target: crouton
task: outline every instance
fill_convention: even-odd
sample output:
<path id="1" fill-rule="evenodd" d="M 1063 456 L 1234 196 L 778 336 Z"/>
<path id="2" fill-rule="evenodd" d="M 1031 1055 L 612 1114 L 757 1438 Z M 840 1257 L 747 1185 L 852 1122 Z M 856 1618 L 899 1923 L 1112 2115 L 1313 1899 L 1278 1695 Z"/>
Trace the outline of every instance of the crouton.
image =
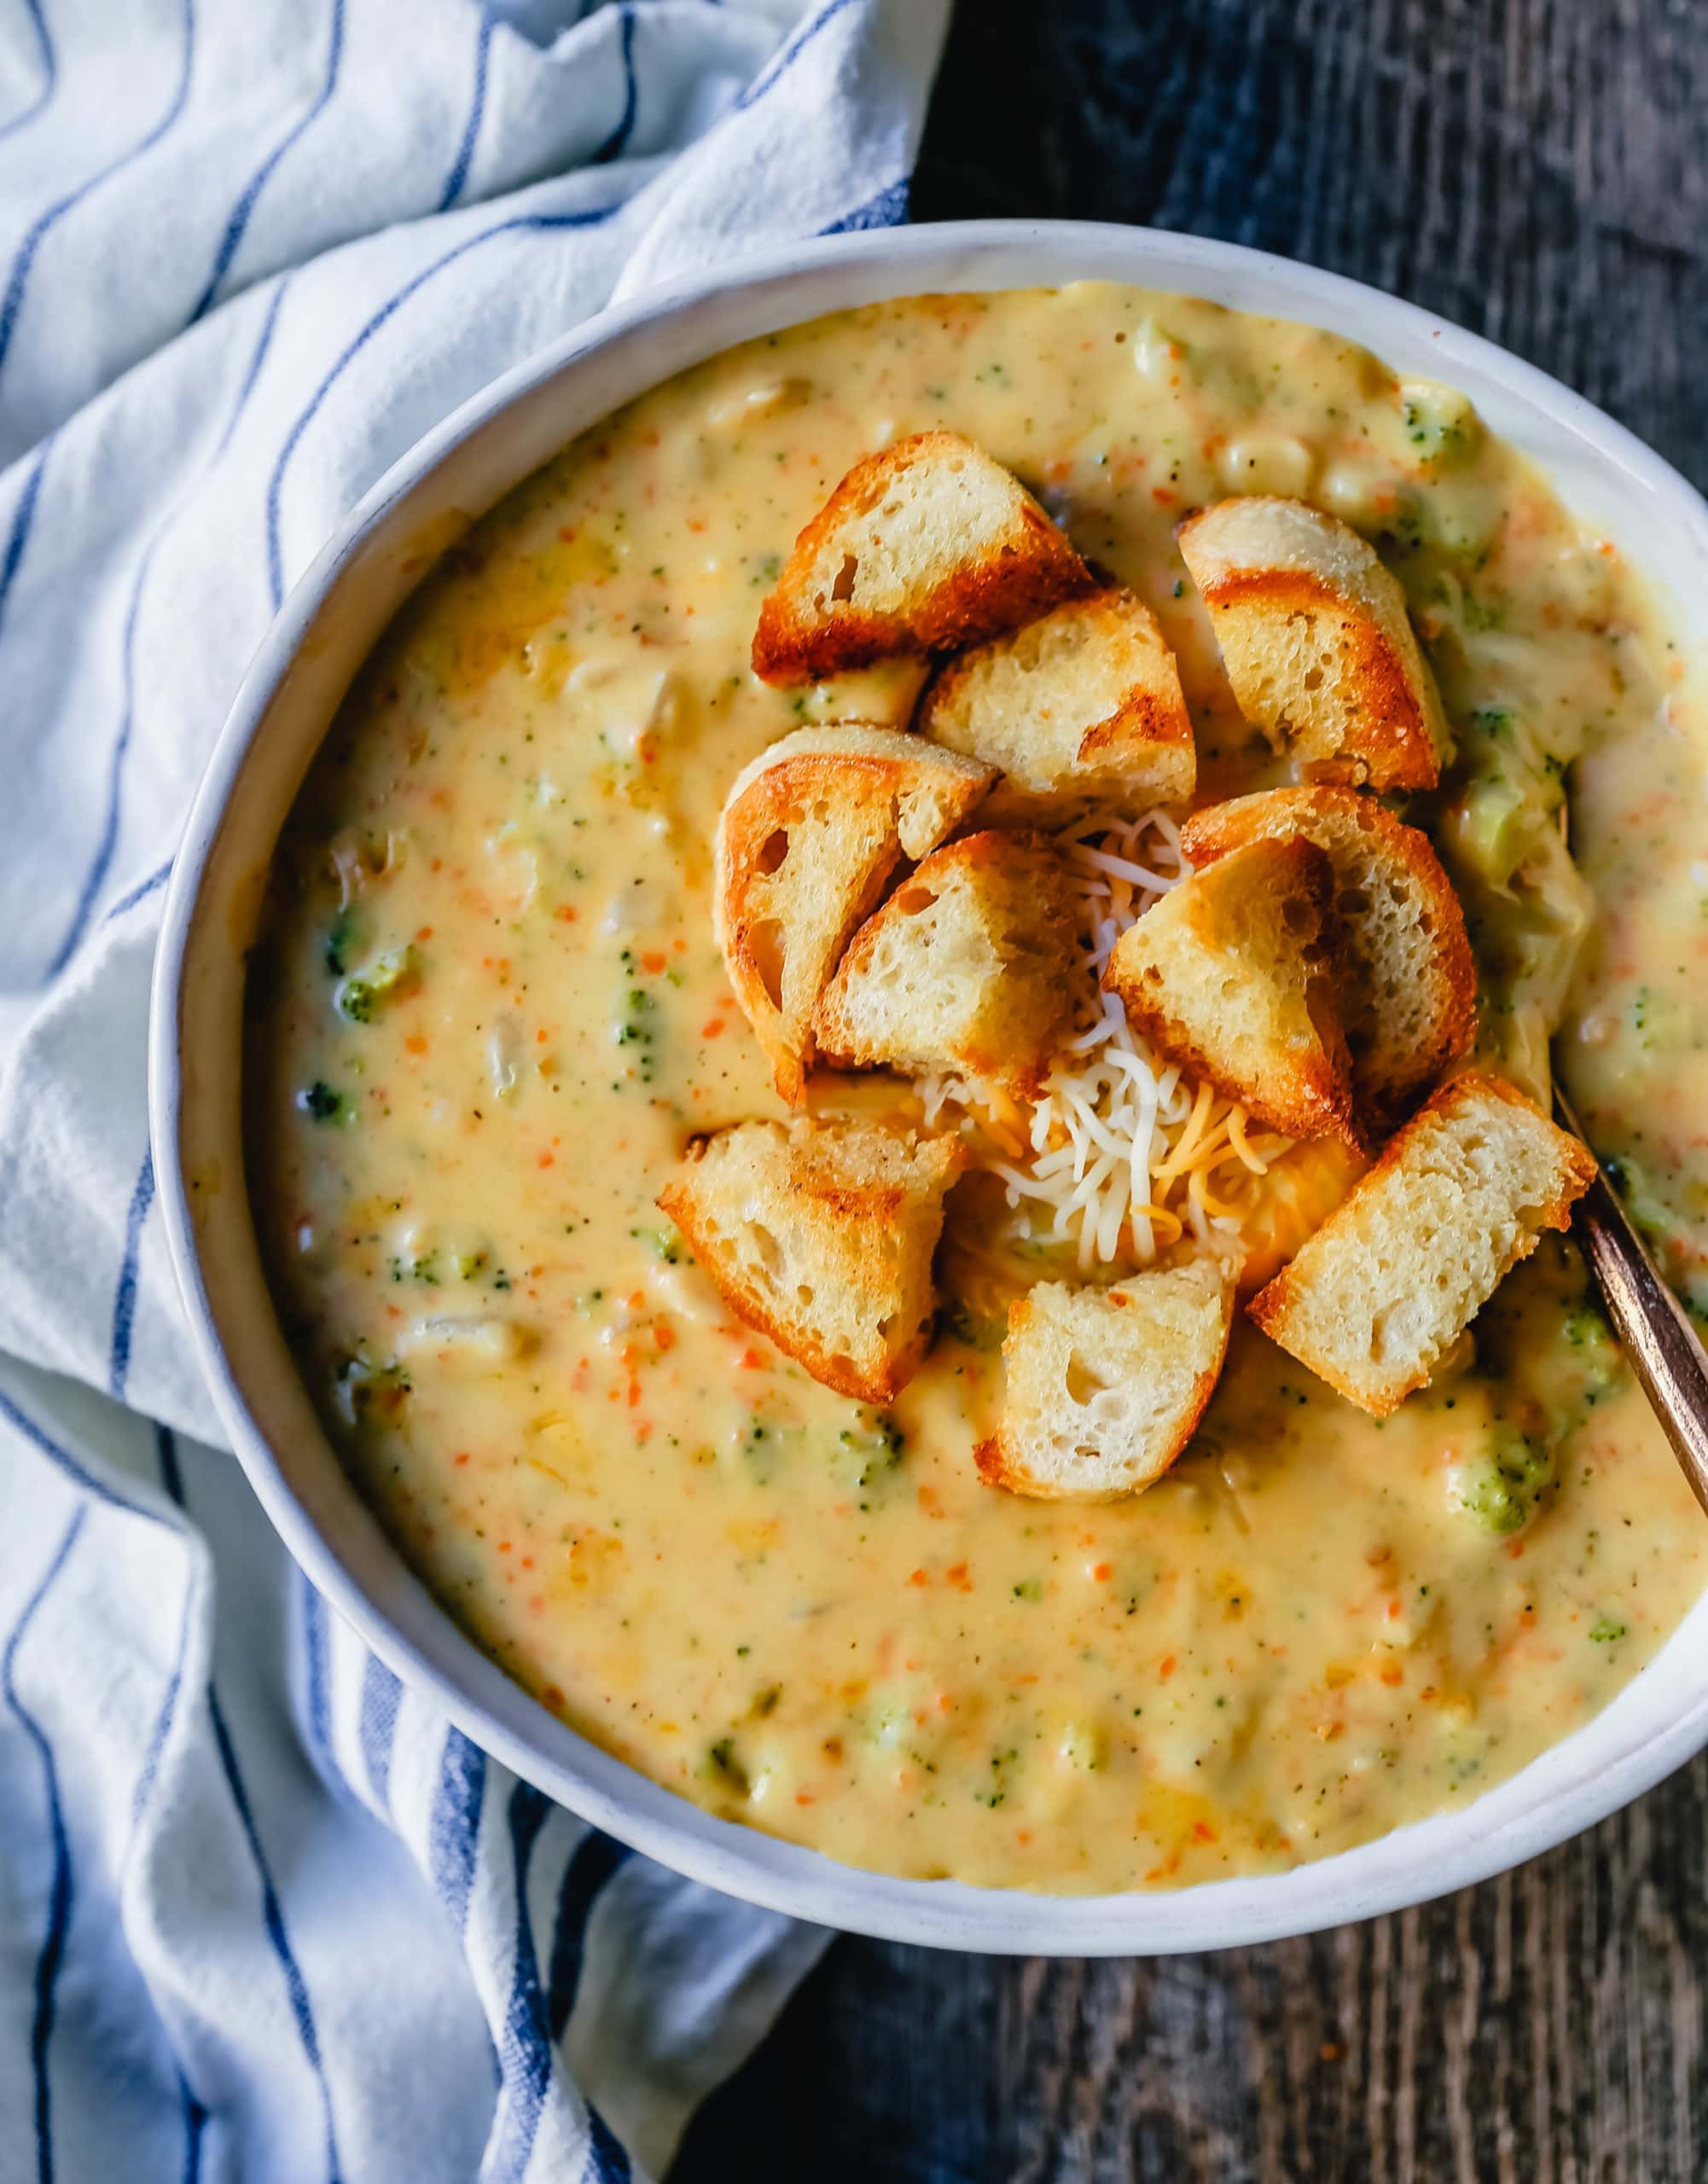
<path id="1" fill-rule="evenodd" d="M 1567 1228 L 1572 1205 L 1596 1174 L 1593 1156 L 1509 1083 L 1471 1072 L 1443 1086 L 1393 1140 L 1344 1202 L 1246 1308 L 1252 1317 L 1278 1344 L 1350 1400 L 1379 1418 L 1392 1412 L 1407 1395 L 1426 1383 L 1438 1362 L 1513 1267 L 1533 1251 L 1543 1229 Z"/>
<path id="2" fill-rule="evenodd" d="M 657 1197 L 733 1312 L 799 1362 L 816 1380 L 845 1395 L 874 1404 L 887 1404 L 915 1371 L 930 1342 L 935 1304 L 931 1264 L 942 1226 L 944 1194 L 961 1170 L 965 1154 L 952 1137 L 915 1138 L 868 1124 L 751 1121 L 692 1141 L 675 1177 Z"/>
<path id="3" fill-rule="evenodd" d="M 944 665 L 924 697 L 918 725 L 938 742 L 999 766 L 1004 775 L 990 808 L 1030 816 L 1052 816 L 1063 806 L 1092 799 L 1130 815 L 1189 798 L 1196 781 L 1196 750 L 1176 662 L 1149 608 L 1130 591 L 1113 587 L 1062 604 L 1013 632 L 962 654 Z"/>
<path id="4" fill-rule="evenodd" d="M 901 731 L 845 723 L 796 731 L 770 747 L 738 776 L 725 803 L 717 833 L 714 880 L 714 922 L 734 990 L 770 1062 L 779 1095 L 798 1105 L 812 1054 L 812 1014 L 849 939 L 903 858 L 922 858 L 967 816 L 994 778 L 991 769 Z"/>
<path id="5" fill-rule="evenodd" d="M 1054 846 L 1038 837 L 986 831 L 951 843 L 925 859 L 856 934 L 816 1011 L 813 1031 L 819 1052 L 835 1066 L 889 1066 L 906 1074 L 945 1070 L 1016 1098 L 1034 1096 L 1047 1071 L 1055 1038 L 1072 1008 L 1072 909 L 1065 868 Z"/>
<path id="6" fill-rule="evenodd" d="M 776 584 L 761 608 L 752 648 L 754 672 L 772 683 L 818 679 L 894 652 L 933 653 L 973 644 L 1037 615 L 1065 597 L 1092 589 L 1095 580 L 1067 539 L 1011 473 L 973 442 L 955 433 L 935 431 L 912 436 L 857 463 L 801 533 Z"/>
<path id="7" fill-rule="evenodd" d="M 1363 1146 L 1351 1095 L 1351 1066 L 1342 1025 L 1338 965 L 1345 945 L 1333 907 L 1333 871 L 1326 853 L 1310 842 L 1254 841 L 1177 885 L 1120 935 L 1110 956 L 1102 985 L 1119 996 L 1130 1021 L 1162 1053 L 1246 1108 L 1253 1118 L 1293 1138 L 1337 1136 L 1357 1151 Z"/>
<path id="8" fill-rule="evenodd" d="M 1025 1496 L 1106 1501 L 1142 1491 L 1169 1469 L 1194 1432 L 1221 1372 L 1229 1335 L 1234 1291 L 1227 1273 L 1216 1260 L 1199 1259 L 1173 1269 L 1144 1272 L 1107 1289 L 1043 1282 L 1010 1306 L 1004 1350 L 1006 1390 L 999 1431 L 976 1448 L 975 1461 L 986 1483 Z"/>
<path id="9" fill-rule="evenodd" d="M 1397 819 L 1372 798 L 1340 787 L 1298 787 L 1258 793 L 1207 808 L 1191 817 L 1182 830 L 1182 847 L 1199 869 L 1255 839 L 1302 837 L 1325 851 L 1334 869 L 1336 909 L 1345 934 L 1347 956 L 1343 996 L 1355 1098 L 1361 1115 L 1380 1134 L 1403 1119 L 1446 1068 L 1469 1051 L 1474 1032 L 1477 974 L 1458 898 L 1426 836 Z"/>
<path id="10" fill-rule="evenodd" d="M 1408 618 L 1403 590 L 1366 542 L 1345 524 L 1298 501 L 1257 496 L 1220 502 L 1188 521 L 1178 534 L 1182 555 L 1207 607 L 1235 697 L 1246 717 L 1262 728 L 1277 749 L 1293 752 L 1309 779 L 1382 788 L 1433 788 L 1451 743 L 1438 694 Z"/>

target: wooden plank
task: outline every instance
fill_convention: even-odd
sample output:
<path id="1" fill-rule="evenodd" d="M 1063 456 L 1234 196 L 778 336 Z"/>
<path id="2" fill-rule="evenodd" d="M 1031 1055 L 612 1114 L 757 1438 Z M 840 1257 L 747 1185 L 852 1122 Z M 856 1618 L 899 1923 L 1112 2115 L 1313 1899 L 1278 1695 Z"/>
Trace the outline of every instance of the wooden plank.
<path id="1" fill-rule="evenodd" d="M 705 2111 L 676 2174 L 682 2184 L 726 2179 L 1142 2183 L 1667 2184 L 1708 2175 L 1708 2084 L 1699 1967 L 1708 1964 L 1708 1762 L 1702 1762 L 1599 1829 L 1520 1871 L 1423 1909 L 1305 1940 L 1208 1957 L 1110 1963 L 1007 1962 L 847 1941 L 833 1951 L 752 2067 Z M 1708 485 L 1708 9 L 1699 0 L 962 0 L 935 98 L 915 194 L 915 217 L 1051 216 L 1115 219 L 1220 235 L 1344 270 L 1484 332 L 1581 389 Z"/>

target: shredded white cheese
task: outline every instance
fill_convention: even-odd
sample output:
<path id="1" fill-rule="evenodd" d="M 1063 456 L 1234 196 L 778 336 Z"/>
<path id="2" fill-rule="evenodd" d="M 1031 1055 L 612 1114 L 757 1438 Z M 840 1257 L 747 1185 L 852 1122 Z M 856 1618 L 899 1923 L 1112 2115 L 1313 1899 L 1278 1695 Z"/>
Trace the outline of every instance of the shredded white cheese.
<path id="1" fill-rule="evenodd" d="M 965 1081 L 943 1074 L 927 1077 L 921 1086 L 927 1124 L 951 1108 L 961 1111 L 974 1159 L 1004 1182 L 1009 1203 L 1029 1233 L 1076 1246 L 1081 1269 L 1125 1258 L 1144 1266 L 1189 1230 L 1200 1246 L 1235 1253 L 1250 1187 L 1290 1145 L 1284 1137 L 1248 1133 L 1244 1109 L 1188 1081 L 1131 1029 L 1118 999 L 1101 990 L 1100 978 L 1118 934 L 1188 874 L 1176 821 L 1159 808 L 1126 823 L 1088 816 L 1060 836 L 1073 875 L 1081 956 L 1073 1018 L 1039 1097 L 1029 1110 L 993 1111 Z"/>

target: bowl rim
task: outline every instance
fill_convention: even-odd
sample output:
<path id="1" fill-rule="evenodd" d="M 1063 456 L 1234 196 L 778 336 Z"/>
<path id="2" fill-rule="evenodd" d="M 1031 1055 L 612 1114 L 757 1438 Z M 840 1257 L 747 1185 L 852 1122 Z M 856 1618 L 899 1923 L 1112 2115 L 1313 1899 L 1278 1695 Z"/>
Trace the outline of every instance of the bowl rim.
<path id="1" fill-rule="evenodd" d="M 1336 274 L 1211 239 L 1091 223 L 995 220 L 868 231 L 774 247 L 694 281 L 651 290 L 581 326 L 491 382 L 418 441 L 363 495 L 289 593 L 242 682 L 197 788 L 166 891 L 150 1002 L 149 1107 L 154 1167 L 171 1258 L 196 1350 L 217 1410 L 267 1514 L 307 1577 L 393 1671 L 512 1770 L 614 1836 L 684 1875 L 771 1910 L 875 1937 L 991 1953 L 1101 1955 L 1173 1953 L 1281 1939 L 1420 1904 L 1503 1871 L 1557 1844 L 1639 1796 L 1708 1744 L 1708 1672 L 1682 1709 L 1639 1729 L 1630 1699 L 1708 1611 L 1708 1593 L 1640 1674 L 1579 1730 L 1467 1805 L 1287 1872 L 1211 1882 L 1178 1891 L 1097 1896 L 1053 1895 L 874 1873 L 706 1812 L 575 1734 L 497 1668 L 406 1571 L 349 1484 L 310 1496 L 259 1422 L 219 1331 L 183 1145 L 188 1055 L 180 1036 L 186 985 L 215 852 L 229 807 L 315 623 L 361 550 L 453 456 L 534 396 L 567 381 L 589 358 L 727 299 L 776 299 L 822 276 L 853 282 L 842 303 L 982 285 L 976 276 L 1014 258 L 1049 259 L 1051 284 L 1090 277 L 1237 302 L 1233 307 L 1327 328 L 1382 355 L 1394 346 L 1432 354 L 1444 380 L 1500 389 L 1547 429 L 1664 507 L 1708 563 L 1708 507 L 1685 479 L 1630 432 L 1535 367 L 1430 312 Z M 837 304 L 757 313 L 747 334 L 803 321 Z M 725 332 L 698 352 L 707 357 L 746 336 Z M 253 1239 L 246 1189 L 235 1217 Z M 991 291 L 1033 283 L 992 276 Z M 671 374 L 636 379 L 631 395 Z"/>

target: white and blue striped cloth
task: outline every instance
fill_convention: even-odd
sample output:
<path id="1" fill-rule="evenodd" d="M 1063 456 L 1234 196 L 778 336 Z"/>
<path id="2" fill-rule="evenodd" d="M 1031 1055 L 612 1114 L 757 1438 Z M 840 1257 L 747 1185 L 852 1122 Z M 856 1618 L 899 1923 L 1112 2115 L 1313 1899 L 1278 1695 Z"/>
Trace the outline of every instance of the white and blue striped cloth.
<path id="1" fill-rule="evenodd" d="M 496 374 L 636 286 L 734 260 L 750 243 L 898 219 L 947 0 L 0 0 L 0 2178 L 24 2180 L 581 2180 L 662 2173 L 694 2105 L 758 2040 L 823 1937 L 683 1882 L 590 1830 L 486 1757 L 370 1657 L 292 1570 L 228 1453 L 189 1354 L 153 1202 L 143 1104 L 148 981 L 164 880 L 192 788 L 241 672 L 282 595 L 353 500 L 426 429 Z"/>

